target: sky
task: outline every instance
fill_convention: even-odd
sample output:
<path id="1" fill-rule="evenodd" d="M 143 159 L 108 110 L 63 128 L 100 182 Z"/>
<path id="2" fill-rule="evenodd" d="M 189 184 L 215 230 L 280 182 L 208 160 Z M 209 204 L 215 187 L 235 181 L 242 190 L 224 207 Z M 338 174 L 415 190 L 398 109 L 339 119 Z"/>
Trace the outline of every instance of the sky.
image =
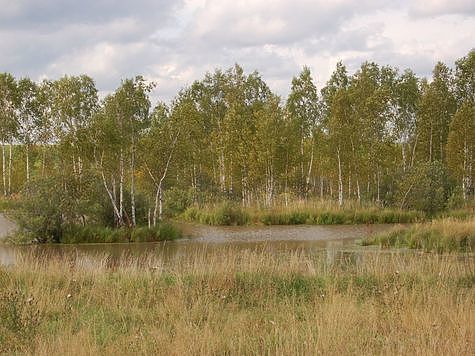
<path id="1" fill-rule="evenodd" d="M 453 66 L 455 60 L 464 56 L 475 46 L 475 0 L 361 0 L 357 1 L 343 0 L 147 0 L 121 1 L 99 0 L 0 0 L 0 72 L 9 72 L 18 77 L 27 76 L 35 80 L 56 79 L 64 75 L 86 74 L 93 77 L 101 94 L 106 95 L 119 86 L 122 79 L 140 75 L 158 84 L 153 96 L 158 100 L 170 101 L 180 89 L 203 77 L 206 72 L 230 67 L 237 63 L 247 72 L 258 71 L 274 92 L 285 98 L 288 94 L 292 77 L 297 75 L 304 65 L 308 66 L 318 87 L 323 87 L 340 59 L 352 73 L 365 61 L 374 61 L 379 64 L 397 66 L 400 70 L 411 68 L 420 76 L 429 77 L 437 60 Z"/>

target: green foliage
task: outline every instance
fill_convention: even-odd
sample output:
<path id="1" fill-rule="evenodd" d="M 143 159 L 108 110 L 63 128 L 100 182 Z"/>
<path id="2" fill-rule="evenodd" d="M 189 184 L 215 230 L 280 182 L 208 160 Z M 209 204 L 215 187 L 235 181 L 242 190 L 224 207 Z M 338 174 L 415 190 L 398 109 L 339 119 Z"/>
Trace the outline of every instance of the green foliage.
<path id="1" fill-rule="evenodd" d="M 24 198 L 21 205 L 20 210 L 15 211 L 15 216 L 19 222 L 20 228 L 40 242 L 59 242 L 66 222 L 66 218 L 71 212 L 71 208 L 73 201 L 68 193 L 64 190 L 62 186 L 58 186 L 56 179 L 48 178 L 36 180 L 26 187 L 24 191 Z"/>
<path id="2" fill-rule="evenodd" d="M 305 67 L 292 79 L 289 97 L 283 100 L 272 92 L 258 72 L 246 73 L 238 64 L 226 70 L 215 70 L 179 92 L 169 105 L 160 102 L 153 108 L 150 95 L 155 85 L 140 76 L 123 80 L 117 89 L 101 101 L 93 79 L 87 76 L 65 76 L 56 80 L 37 83 L 27 78 L 17 79 L 7 73 L 0 74 L 0 136 L 2 168 L 0 174 L 0 193 L 21 203 L 16 215 L 27 235 L 40 242 L 60 240 L 66 226 L 89 225 L 121 228 L 147 225 L 163 219 L 182 215 L 189 220 L 221 225 L 241 225 L 251 222 L 269 224 L 326 224 L 412 221 L 418 217 L 405 216 L 396 209 L 420 211 L 432 216 L 450 208 L 464 207 L 473 200 L 475 192 L 474 160 L 475 132 L 473 65 L 475 51 L 456 61 L 454 71 L 444 63 L 436 63 L 431 79 L 419 78 L 409 69 L 401 73 L 395 68 L 365 61 L 353 74 L 340 62 L 319 93 L 309 68 Z M 280 211 L 276 207 L 298 200 L 337 201 L 341 209 L 291 209 Z M 346 201 L 357 201 L 359 206 L 379 206 L 386 210 L 345 209 Z M 248 208 L 258 206 L 264 212 L 254 215 Z"/>
<path id="3" fill-rule="evenodd" d="M 193 204 L 196 193 L 192 188 L 185 190 L 174 187 L 165 192 L 165 197 L 164 210 L 168 216 L 176 216 L 182 214 L 186 210 Z"/>
<path id="4" fill-rule="evenodd" d="M 447 206 L 448 200 L 451 190 L 451 183 L 447 174 L 446 167 L 439 161 L 421 164 L 407 173 L 399 183 L 396 193 L 397 199 L 397 204 L 403 209 L 410 209 L 422 211 L 429 215 L 433 215 L 440 211 L 444 210 Z"/>

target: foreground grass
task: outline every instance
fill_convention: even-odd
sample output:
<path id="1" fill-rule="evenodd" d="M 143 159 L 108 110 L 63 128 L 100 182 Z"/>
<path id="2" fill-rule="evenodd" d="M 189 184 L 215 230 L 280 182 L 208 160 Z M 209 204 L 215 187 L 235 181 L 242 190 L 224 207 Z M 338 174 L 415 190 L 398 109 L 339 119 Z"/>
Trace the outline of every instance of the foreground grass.
<path id="1" fill-rule="evenodd" d="M 277 255 L 266 250 L 237 252 L 229 249 L 210 253 L 202 251 L 166 263 L 153 255 L 139 259 L 125 258 L 118 262 L 105 257 L 96 259 L 74 255 L 55 258 L 21 257 L 17 266 L 0 268 L 0 352 L 48 355 L 79 354 L 161 354 L 165 355 L 206 354 L 434 354 L 472 355 L 474 351 L 475 319 L 475 266 L 470 256 L 393 254 L 371 253 L 357 257 L 327 262 L 325 256 L 300 253 Z"/>
<path id="2" fill-rule="evenodd" d="M 430 252 L 434 251 L 440 253 L 458 251 L 464 252 L 469 251 L 475 251 L 475 218 L 464 220 L 457 220 L 450 217 L 445 219 L 435 220 L 429 223 L 417 224 L 409 228 L 402 227 L 398 227 L 388 232 L 373 237 L 369 237 L 363 240 L 363 245 L 379 245 L 383 247 L 405 247 L 413 249 L 420 249 Z"/>
<path id="3" fill-rule="evenodd" d="M 331 202 L 309 202 L 272 208 L 243 208 L 238 205 L 227 202 L 203 208 L 195 207 L 189 207 L 181 217 L 185 220 L 210 225 L 242 225 L 253 224 L 276 225 L 298 225 L 302 224 L 319 225 L 348 224 L 398 223 L 410 223 L 424 220 L 424 214 L 419 212 L 384 208 L 373 206 L 361 206 L 354 204 L 349 204 L 342 208 Z"/>

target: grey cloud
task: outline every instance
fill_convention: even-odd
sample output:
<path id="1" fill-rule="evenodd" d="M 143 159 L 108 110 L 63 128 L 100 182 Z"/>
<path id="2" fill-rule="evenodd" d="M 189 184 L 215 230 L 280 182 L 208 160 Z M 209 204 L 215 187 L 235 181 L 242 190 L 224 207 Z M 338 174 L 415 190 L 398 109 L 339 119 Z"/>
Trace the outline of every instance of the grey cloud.
<path id="1" fill-rule="evenodd" d="M 298 73 L 305 64 L 310 65 L 318 85 L 323 85 L 338 59 L 343 59 L 350 71 L 356 70 L 364 60 L 373 60 L 379 63 L 412 68 L 419 74 L 429 74 L 434 64 L 434 53 L 409 42 L 403 53 L 399 44 L 384 35 L 384 22 L 392 20 L 383 12 L 388 10 L 406 21 L 413 21 L 407 16 L 412 9 L 409 0 L 395 5 L 392 1 L 362 0 L 356 5 L 349 0 L 331 2 L 320 0 L 295 0 L 291 2 L 284 0 L 204 0 L 200 2 L 189 0 L 137 0 L 133 2 L 104 0 L 66 1 L 53 0 L 13 1 L 0 0 L 0 71 L 8 71 L 19 77 L 28 76 L 37 79 L 44 75 L 50 78 L 56 78 L 62 75 L 87 73 L 96 80 L 98 88 L 104 93 L 114 90 L 120 83 L 120 79 L 140 74 L 159 83 L 154 97 L 168 101 L 183 87 L 202 77 L 206 71 L 212 71 L 216 68 L 227 68 L 238 62 L 248 73 L 256 69 L 275 92 L 285 97 L 290 87 L 291 78 Z M 463 42 L 463 37 L 453 33 Z"/>
<path id="2" fill-rule="evenodd" d="M 52 28 L 57 28 L 64 25 L 77 24 L 94 24 L 112 21 L 121 18 L 136 18 L 142 21 L 163 22 L 170 19 L 170 12 L 182 4 L 182 1 L 166 0 L 117 1 L 113 0 L 37 0 L 33 1 L 23 0 L 0 0 L 0 7 L 2 10 L 0 13 L 0 28 L 27 28 L 31 29 Z"/>
<path id="3" fill-rule="evenodd" d="M 428 17 L 448 15 L 461 15 L 465 17 L 468 16 L 475 16 L 475 2 L 472 0 L 416 0 L 411 3 L 409 10 L 409 15 L 416 17 Z"/>
<path id="4" fill-rule="evenodd" d="M 346 0 L 333 2 L 323 1 L 296 1 L 291 4 L 285 1 L 278 1 L 274 3 L 262 2 L 269 5 L 265 10 L 259 8 L 257 12 L 253 6 L 239 6 L 240 2 L 224 2 L 229 5 L 229 9 L 209 13 L 206 8 L 197 12 L 195 19 L 191 26 L 194 29 L 198 28 L 198 41 L 202 41 L 212 46 L 241 47 L 271 44 L 289 44 L 307 38 L 317 38 L 334 33 L 346 22 L 355 16 L 373 11 L 378 8 L 390 6 L 391 1 L 374 1 L 368 0 L 360 1 L 356 7 L 351 2 Z M 192 35 L 197 33 L 190 31 Z"/>

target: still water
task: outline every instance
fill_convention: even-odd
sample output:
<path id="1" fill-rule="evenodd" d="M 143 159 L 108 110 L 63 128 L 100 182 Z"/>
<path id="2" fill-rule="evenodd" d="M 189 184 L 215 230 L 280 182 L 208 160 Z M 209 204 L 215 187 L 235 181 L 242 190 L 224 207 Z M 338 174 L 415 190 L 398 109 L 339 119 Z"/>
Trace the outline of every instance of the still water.
<path id="1" fill-rule="evenodd" d="M 17 263 L 21 254 L 35 255 L 40 257 L 53 256 L 80 255 L 86 257 L 106 256 L 110 260 L 118 260 L 125 256 L 155 256 L 165 261 L 183 258 L 198 251 L 211 252 L 224 249 L 243 250 L 264 250 L 279 253 L 284 253 L 296 251 L 324 253 L 329 259 L 338 258 L 363 251 L 356 243 L 358 239 L 390 229 L 394 225 L 347 225 L 313 226 L 304 225 L 292 226 L 266 226 L 214 227 L 190 224 L 181 224 L 181 228 L 184 234 L 185 238 L 175 241 L 152 243 L 92 244 L 68 245 L 42 245 L 16 246 L 0 244 L 0 265 L 11 265 Z M 0 216 L 0 235 L 13 228 L 12 224 Z"/>

